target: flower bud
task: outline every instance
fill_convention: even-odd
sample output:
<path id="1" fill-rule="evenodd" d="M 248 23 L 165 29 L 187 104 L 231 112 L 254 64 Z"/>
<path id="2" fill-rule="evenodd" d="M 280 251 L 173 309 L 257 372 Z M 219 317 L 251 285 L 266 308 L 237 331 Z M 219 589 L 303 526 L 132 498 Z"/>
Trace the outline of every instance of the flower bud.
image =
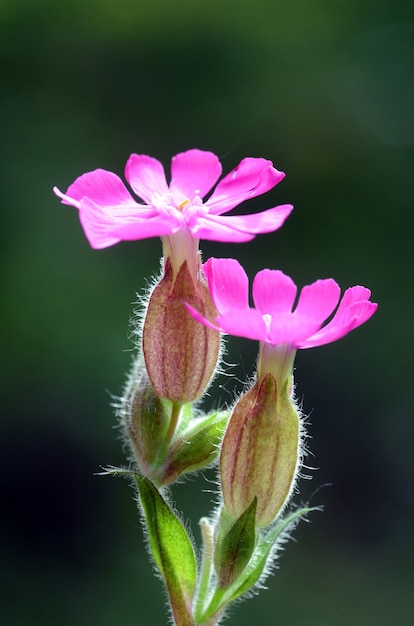
<path id="1" fill-rule="evenodd" d="M 214 320 L 216 312 L 206 283 L 200 272 L 195 286 L 188 267 L 187 260 L 183 262 L 177 275 L 174 280 L 171 261 L 167 258 L 165 264 L 165 274 L 152 293 L 149 302 L 143 330 L 143 349 L 145 361 L 151 383 L 157 395 L 178 404 L 189 402 L 199 399 L 205 391 L 215 371 L 220 351 L 220 336 L 218 332 L 199 323 L 187 311 L 184 304 L 186 302 L 208 319 Z"/>
<path id="2" fill-rule="evenodd" d="M 150 382 L 142 357 L 138 357 L 129 379 L 122 403 L 121 411 L 127 435 L 142 474 L 150 477 L 154 480 L 157 473 L 158 466 L 163 463 L 163 459 L 167 454 L 166 438 L 171 420 L 172 410 L 172 404 L 166 400 L 160 398 L 155 394 Z"/>
<path id="3" fill-rule="evenodd" d="M 191 473 L 206 467 L 215 461 L 219 453 L 221 440 L 229 418 L 228 411 L 218 411 L 210 414 L 193 416 L 191 403 L 177 405 L 166 399 L 161 398 L 153 391 L 142 357 L 138 357 L 128 381 L 120 409 L 127 438 L 133 453 L 133 459 L 138 462 L 140 473 L 148 478 L 159 487 L 170 484 L 185 474 Z"/>
<path id="4" fill-rule="evenodd" d="M 288 500 L 293 488 L 300 458 L 299 415 L 288 394 L 289 380 L 279 392 L 275 377 L 269 372 L 238 400 L 234 408 L 223 440 L 220 463 L 220 474 L 224 503 L 227 510 L 233 518 L 239 518 L 257 496 L 256 523 L 258 527 L 270 524 L 279 514 Z"/>

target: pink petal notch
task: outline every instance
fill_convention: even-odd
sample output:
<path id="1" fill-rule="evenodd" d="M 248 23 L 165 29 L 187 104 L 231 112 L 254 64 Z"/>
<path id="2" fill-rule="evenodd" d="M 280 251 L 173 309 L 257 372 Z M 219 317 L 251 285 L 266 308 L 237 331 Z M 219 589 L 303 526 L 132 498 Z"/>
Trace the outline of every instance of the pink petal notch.
<path id="1" fill-rule="evenodd" d="M 325 326 L 311 336 L 298 347 L 305 348 L 320 346 L 333 342 L 341 338 L 367 321 L 373 316 L 378 307 L 376 303 L 370 301 L 371 292 L 367 288 L 360 286 L 355 286 L 346 290 L 337 310 L 331 321 Z"/>
<path id="2" fill-rule="evenodd" d="M 242 160 L 239 165 L 220 182 L 207 203 L 211 209 L 212 213 L 218 215 L 228 211 L 248 199 L 261 195 L 276 186 L 285 176 L 284 172 L 280 172 L 274 168 L 272 162 L 261 158 L 251 158 L 249 157 Z"/>

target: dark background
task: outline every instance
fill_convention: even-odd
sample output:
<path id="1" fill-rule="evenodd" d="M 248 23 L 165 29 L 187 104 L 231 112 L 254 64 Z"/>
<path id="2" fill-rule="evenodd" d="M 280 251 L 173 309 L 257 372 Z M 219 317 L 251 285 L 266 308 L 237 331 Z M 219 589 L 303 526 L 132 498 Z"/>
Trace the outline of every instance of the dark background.
<path id="1" fill-rule="evenodd" d="M 343 288 L 356 284 L 369 285 L 380 308 L 372 320 L 337 344 L 299 353 L 296 362 L 297 392 L 310 421 L 312 481 L 302 481 L 298 503 L 324 484 L 310 501 L 326 508 L 299 527 L 276 572 L 260 596 L 235 608 L 229 623 L 247 626 L 253 623 L 298 626 L 383 626 L 412 624 L 413 429 L 412 393 L 413 306 L 412 275 L 414 179 L 414 4 L 403 0 L 291 1 L 169 0 L 3 0 L 0 7 L 1 125 L 2 346 L 0 471 L 1 497 L 0 622 L 6 626 L 149 626 L 167 623 L 161 586 L 149 566 L 131 490 L 125 481 L 93 476 L 102 464 L 122 464 L 125 459 L 111 407 L 112 397 L 120 392 L 131 359 L 128 321 L 133 303 L 159 265 L 160 241 L 127 242 L 102 251 L 92 251 L 83 235 L 75 209 L 62 206 L 50 190 L 56 184 L 64 191 L 77 175 L 100 166 L 121 174 L 130 152 L 151 154 L 169 166 L 171 155 L 194 146 L 218 153 L 227 173 L 246 155 L 267 157 L 288 175 L 270 194 L 244 205 L 247 212 L 291 201 L 296 209 L 282 230 L 244 245 L 204 243 L 204 255 L 239 257 L 251 277 L 262 267 L 281 268 L 301 286 L 320 277 L 334 276 Z M 211 402 L 230 402 L 239 382 L 252 374 L 257 346 L 253 342 L 231 340 L 227 360 L 242 365 L 214 391 Z M 198 538 L 197 519 L 210 510 L 211 484 L 200 479 L 175 487 L 174 495 Z"/>

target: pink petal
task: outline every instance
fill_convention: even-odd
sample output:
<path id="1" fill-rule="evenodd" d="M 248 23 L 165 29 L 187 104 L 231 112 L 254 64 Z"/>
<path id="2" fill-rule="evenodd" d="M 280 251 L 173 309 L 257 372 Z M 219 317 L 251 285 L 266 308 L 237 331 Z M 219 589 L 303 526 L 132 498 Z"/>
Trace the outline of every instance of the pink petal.
<path id="1" fill-rule="evenodd" d="M 148 204 L 152 204 L 152 198 L 154 194 L 165 195 L 168 191 L 168 187 L 163 166 L 158 160 L 152 157 L 145 155 L 132 154 L 128 160 L 125 169 L 125 176 L 135 193 Z"/>
<path id="2" fill-rule="evenodd" d="M 335 316 L 338 319 L 347 308 L 354 304 L 358 302 L 369 301 L 371 295 L 371 291 L 369 289 L 362 286 L 356 286 L 349 288 L 345 291 Z"/>
<path id="3" fill-rule="evenodd" d="M 224 178 L 220 181 L 212 195 L 206 203 L 211 214 L 219 215 L 230 210 L 244 201 L 262 194 L 273 188 L 277 184 L 284 178 L 285 174 L 279 171 L 274 168 L 271 161 L 260 158 L 253 158 L 247 157 L 241 161 L 239 165 Z"/>
<path id="4" fill-rule="evenodd" d="M 197 214 L 190 218 L 189 223 L 189 227 L 192 233 L 201 239 L 206 239 L 227 242 L 240 242 L 252 240 L 256 234 L 272 232 L 281 227 L 285 220 L 293 209 L 293 205 L 281 205 L 256 214 L 237 216 L 205 215 Z"/>
<path id="5" fill-rule="evenodd" d="M 54 188 L 55 194 L 62 198 L 64 203 L 73 205 L 79 209 L 79 201 L 86 197 L 98 205 L 105 206 L 112 206 L 125 205 L 136 206 L 137 204 L 120 178 L 112 172 L 102 169 L 96 169 L 96 170 L 86 173 L 77 178 L 69 187 L 66 194 L 62 194 L 57 188 Z"/>
<path id="6" fill-rule="evenodd" d="M 320 325 L 316 320 L 306 316 L 297 315 L 296 313 L 285 312 L 280 312 L 271 316 L 270 328 L 268 333 L 268 337 L 267 341 L 273 345 L 284 344 L 288 344 L 295 347 L 297 346 L 297 342 L 305 339 L 319 329 Z"/>
<path id="7" fill-rule="evenodd" d="M 253 300 L 256 307 L 262 314 L 272 314 L 281 312 L 291 312 L 295 300 L 297 289 L 292 279 L 279 270 L 274 270 L 266 269 L 257 273 L 253 282 Z"/>
<path id="8" fill-rule="evenodd" d="M 319 326 L 331 315 L 338 303 L 340 296 L 340 286 L 332 279 L 321 279 L 303 288 L 301 292 L 297 306 L 294 313 L 301 316 L 306 316 L 319 322 Z"/>
<path id="9" fill-rule="evenodd" d="M 192 317 L 204 325 L 215 330 L 221 331 L 220 327 L 215 325 L 209 320 L 200 314 L 200 312 L 195 309 L 190 305 L 186 302 L 184 304 L 188 311 L 192 316 Z"/>
<path id="10" fill-rule="evenodd" d="M 221 329 L 225 332 L 232 335 L 260 341 L 268 341 L 268 332 L 267 327 L 262 315 L 257 310 L 249 308 L 245 310 L 241 313 L 233 311 L 228 311 L 222 315 L 216 320 Z"/>
<path id="11" fill-rule="evenodd" d="M 180 227 L 178 224 L 174 225 L 174 221 L 168 216 L 157 215 L 155 217 L 137 220 L 128 224 L 124 222 L 120 227 L 114 228 L 114 233 L 120 236 L 123 241 L 130 241 L 153 237 L 160 237 L 175 234 Z"/>
<path id="12" fill-rule="evenodd" d="M 222 222 L 217 216 L 203 216 L 199 215 L 194 219 L 190 219 L 188 226 L 194 237 L 201 239 L 214 241 L 238 243 L 251 241 L 255 236 L 255 235 L 241 231 L 232 227 L 232 226 Z"/>
<path id="13" fill-rule="evenodd" d="M 170 190 L 177 191 L 181 193 L 191 201 L 196 195 L 202 198 L 207 194 L 216 183 L 222 172 L 222 168 L 218 157 L 213 153 L 196 149 L 194 149 L 176 155 L 172 160 L 171 171 L 172 176 L 170 186 Z"/>
<path id="14" fill-rule="evenodd" d="M 99 219 L 99 214 L 97 210 L 96 219 L 91 217 L 91 211 L 88 211 L 86 215 L 80 209 L 79 217 L 85 234 L 92 248 L 97 249 L 102 249 L 113 245 L 122 240 L 118 235 L 114 235 L 113 230 L 108 227 L 106 223 Z"/>
<path id="15" fill-rule="evenodd" d="M 208 327 L 233 335 L 260 341 L 267 341 L 267 329 L 263 317 L 254 309 L 245 309 L 242 314 L 235 314 L 235 312 L 230 310 L 217 318 L 217 326 L 202 316 L 199 312 L 194 309 L 189 304 L 185 303 L 185 305 L 190 314 L 198 321 Z"/>
<path id="16" fill-rule="evenodd" d="M 323 328 L 298 345 L 301 348 L 309 348 L 328 344 L 341 338 L 368 320 L 376 312 L 378 304 L 369 301 L 370 291 L 364 287 L 356 286 L 346 291 L 335 315 L 331 321 Z"/>
<path id="17" fill-rule="evenodd" d="M 104 207 L 99 205 L 87 198 L 80 201 L 79 216 L 86 235 L 92 247 L 98 249 L 110 246 L 122 240 L 140 239 L 155 236 L 170 234 L 174 228 L 174 223 L 170 217 L 159 216 L 152 208 L 136 204 Z"/>
<path id="18" fill-rule="evenodd" d="M 219 315 L 222 315 L 228 311 L 244 311 L 249 309 L 248 279 L 247 275 L 242 266 L 235 259 L 211 258 L 203 265 L 203 270 L 207 279 L 212 298 Z"/>
<path id="19" fill-rule="evenodd" d="M 54 186 L 53 191 L 57 197 L 58 196 L 61 200 L 63 205 L 64 204 L 69 205 L 76 207 L 78 210 L 80 207 L 80 202 L 72 197 L 70 197 L 65 194 L 58 189 L 58 187 Z"/>

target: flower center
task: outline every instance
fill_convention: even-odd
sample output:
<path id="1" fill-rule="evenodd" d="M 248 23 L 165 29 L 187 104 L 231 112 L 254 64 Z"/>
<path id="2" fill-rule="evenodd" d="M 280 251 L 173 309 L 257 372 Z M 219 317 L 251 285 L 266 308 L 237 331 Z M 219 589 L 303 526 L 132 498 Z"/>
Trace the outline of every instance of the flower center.
<path id="1" fill-rule="evenodd" d="M 188 205 L 190 201 L 189 199 L 186 199 L 178 205 L 177 209 L 181 211 Z"/>
<path id="2" fill-rule="evenodd" d="M 267 333 L 269 334 L 272 320 L 272 315 L 270 314 L 264 314 L 263 313 L 262 318 L 265 324 Z"/>

